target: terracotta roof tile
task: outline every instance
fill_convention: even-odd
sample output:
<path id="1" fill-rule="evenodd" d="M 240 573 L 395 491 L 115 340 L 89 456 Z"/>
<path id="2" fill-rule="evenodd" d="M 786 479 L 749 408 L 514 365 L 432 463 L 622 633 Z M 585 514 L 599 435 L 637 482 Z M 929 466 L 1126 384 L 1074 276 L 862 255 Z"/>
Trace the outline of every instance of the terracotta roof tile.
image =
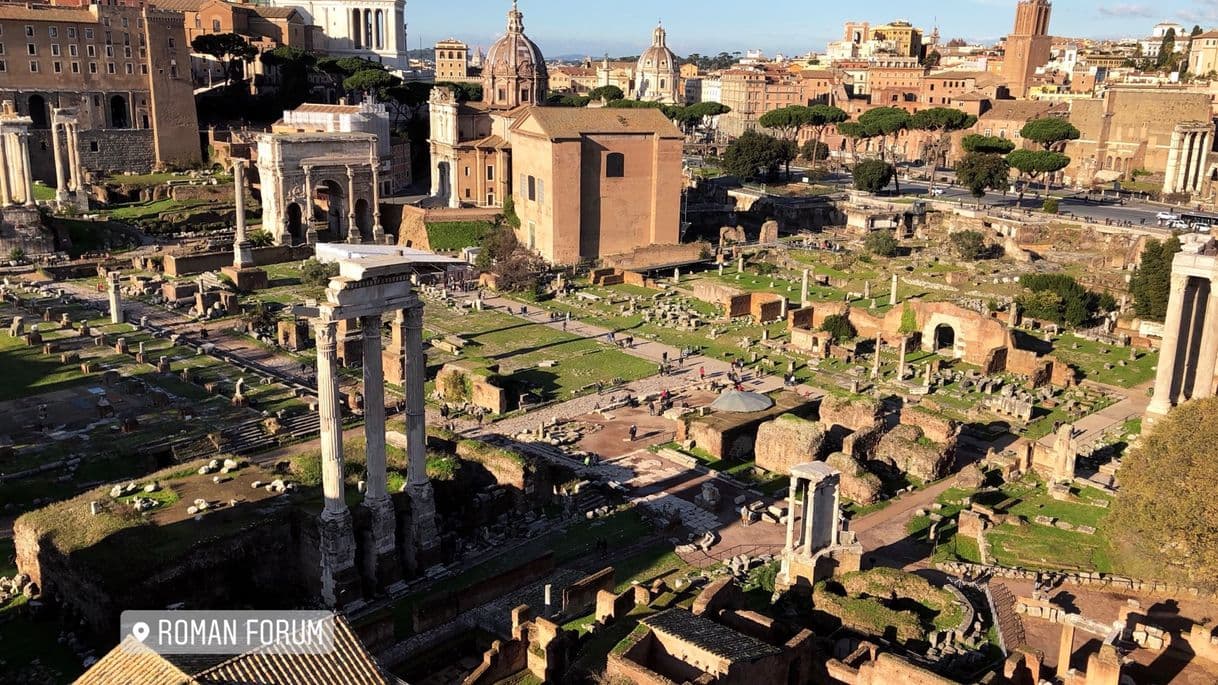
<path id="1" fill-rule="evenodd" d="M 514 125 L 519 126 L 522 121 L 531 119 L 536 122 L 550 139 L 578 138 L 586 134 L 605 133 L 650 133 L 666 138 L 680 138 L 681 134 L 659 109 L 580 108 L 568 107 L 534 107 Z"/>

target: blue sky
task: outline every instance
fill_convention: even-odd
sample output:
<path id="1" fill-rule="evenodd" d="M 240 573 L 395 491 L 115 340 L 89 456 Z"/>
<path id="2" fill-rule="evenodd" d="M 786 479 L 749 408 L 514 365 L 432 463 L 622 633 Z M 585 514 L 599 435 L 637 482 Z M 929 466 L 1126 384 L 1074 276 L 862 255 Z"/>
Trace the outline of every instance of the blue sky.
<path id="1" fill-rule="evenodd" d="M 597 2 L 562 0 L 519 0 L 528 33 L 547 55 L 574 54 L 636 54 L 650 43 L 650 30 L 660 18 L 669 32 L 669 44 L 679 55 L 762 48 L 768 55 L 780 50 L 789 54 L 823 50 L 826 42 L 840 37 L 842 22 L 851 19 L 881 23 L 901 17 L 929 31 L 937 20 L 942 36 L 991 41 L 1011 31 L 1016 0 L 874 0 L 858 3 L 827 0 L 601 0 Z M 1052 34 L 1096 38 L 1149 35 L 1151 27 L 1162 19 L 1218 28 L 1218 0 L 1055 0 L 1051 24 Z M 484 47 L 503 31 L 510 0 L 406 0 L 410 47 L 429 46 L 440 38 L 454 37 Z"/>

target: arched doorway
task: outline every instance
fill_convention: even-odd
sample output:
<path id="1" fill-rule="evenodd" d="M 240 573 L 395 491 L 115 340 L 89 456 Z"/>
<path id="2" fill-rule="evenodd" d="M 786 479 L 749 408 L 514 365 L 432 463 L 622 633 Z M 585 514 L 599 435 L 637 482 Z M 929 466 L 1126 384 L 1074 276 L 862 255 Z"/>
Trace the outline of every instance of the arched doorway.
<path id="1" fill-rule="evenodd" d="M 126 99 L 120 95 L 111 96 L 110 102 L 111 128 L 122 129 L 129 128 L 130 122 Z"/>
<path id="2" fill-rule="evenodd" d="M 319 210 L 324 209 L 324 214 L 320 215 L 326 222 L 331 239 L 336 240 L 346 237 L 343 229 L 345 218 L 345 197 L 341 185 L 334 181 L 328 180 L 323 182 L 319 188 L 317 202 Z"/>
<path id="3" fill-rule="evenodd" d="M 355 202 L 355 213 L 356 223 L 362 241 L 370 241 L 373 236 L 369 206 L 369 202 L 365 199 L 361 198 Z"/>
<path id="4" fill-rule="evenodd" d="M 287 226 L 287 231 L 290 237 L 290 244 L 295 245 L 301 243 L 304 235 L 301 208 L 296 202 L 288 203 L 286 212 Z"/>
<path id="5" fill-rule="evenodd" d="M 937 352 L 945 351 L 950 352 L 954 352 L 956 337 L 956 333 L 953 327 L 948 324 L 940 324 L 934 329 L 933 344 L 934 350 Z"/>
<path id="6" fill-rule="evenodd" d="M 446 161 L 442 161 L 437 164 L 437 177 L 436 196 L 446 202 L 450 199 L 450 164 Z"/>
<path id="7" fill-rule="evenodd" d="M 46 100 L 42 95 L 34 94 L 28 98 L 29 115 L 32 120 L 32 128 L 37 129 L 49 129 L 49 109 Z"/>

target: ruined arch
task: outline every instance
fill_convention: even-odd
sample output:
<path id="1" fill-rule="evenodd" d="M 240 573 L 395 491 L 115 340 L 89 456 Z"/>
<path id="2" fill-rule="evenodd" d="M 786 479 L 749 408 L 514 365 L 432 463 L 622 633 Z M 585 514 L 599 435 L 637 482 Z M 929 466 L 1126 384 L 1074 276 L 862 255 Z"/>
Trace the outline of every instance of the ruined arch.
<path id="1" fill-rule="evenodd" d="M 303 212 L 299 204 L 295 202 L 289 202 L 286 208 L 286 229 L 290 239 L 290 243 L 294 245 L 303 242 L 304 236 L 304 227 L 302 217 Z"/>
<path id="2" fill-rule="evenodd" d="M 372 241 L 373 235 L 370 207 L 368 200 L 361 198 L 356 200 L 354 205 L 356 225 L 359 231 L 360 236 L 362 241 Z"/>
<path id="3" fill-rule="evenodd" d="M 945 351 L 954 354 L 957 338 L 957 332 L 952 324 L 944 322 L 935 326 L 931 340 L 934 351 L 940 353 Z"/>
<path id="4" fill-rule="evenodd" d="M 33 122 L 31 128 L 36 129 L 48 129 L 50 120 L 48 103 L 45 97 L 39 94 L 34 94 L 28 97 L 27 103 L 29 115 Z"/>
<path id="5" fill-rule="evenodd" d="M 111 127 L 117 129 L 125 129 L 130 127 L 130 117 L 126 98 L 121 95 L 113 95 L 109 101 L 109 106 Z"/>
<path id="6" fill-rule="evenodd" d="M 331 239 L 339 239 L 345 236 L 344 225 L 346 210 L 346 198 L 342 184 L 330 179 L 324 179 L 318 187 L 318 198 L 317 202 L 319 209 L 324 207 L 324 216 Z"/>

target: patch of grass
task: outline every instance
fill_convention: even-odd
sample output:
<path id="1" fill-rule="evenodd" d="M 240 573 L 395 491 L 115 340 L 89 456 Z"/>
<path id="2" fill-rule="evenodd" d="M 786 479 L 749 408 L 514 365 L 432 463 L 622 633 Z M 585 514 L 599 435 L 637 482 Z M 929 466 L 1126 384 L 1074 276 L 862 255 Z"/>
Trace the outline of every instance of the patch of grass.
<path id="1" fill-rule="evenodd" d="M 0 378 L 5 379 L 0 385 L 0 401 L 24 397 L 35 393 L 44 392 L 81 381 L 84 377 L 78 363 L 68 364 L 60 363 L 59 358 L 43 355 L 40 346 L 27 347 L 20 339 L 9 336 L 6 330 L 0 333 Z"/>
<path id="2" fill-rule="evenodd" d="M 428 223 L 426 227 L 430 249 L 434 251 L 457 251 L 467 247 L 477 246 L 493 227 L 492 223 L 485 221 L 459 221 L 455 222 L 442 222 Z"/>
<path id="3" fill-rule="evenodd" d="M 1129 360 L 1129 348 L 1110 345 L 1081 338 L 1072 334 L 1066 334 L 1057 338 L 1054 343 L 1054 355 L 1081 371 L 1083 377 L 1100 383 L 1126 388 L 1132 388 L 1154 379 L 1158 358 L 1157 352 L 1142 352 L 1136 360 Z M 1112 365 L 1112 369 L 1104 369 L 1105 365 Z M 1126 366 L 1119 366 L 1122 361 Z"/>
<path id="4" fill-rule="evenodd" d="M 674 552 L 670 543 L 660 542 L 624 559 L 615 560 L 613 564 L 617 581 L 615 592 L 623 592 L 636 582 L 645 582 L 672 572 L 688 569 L 689 565 Z"/>

